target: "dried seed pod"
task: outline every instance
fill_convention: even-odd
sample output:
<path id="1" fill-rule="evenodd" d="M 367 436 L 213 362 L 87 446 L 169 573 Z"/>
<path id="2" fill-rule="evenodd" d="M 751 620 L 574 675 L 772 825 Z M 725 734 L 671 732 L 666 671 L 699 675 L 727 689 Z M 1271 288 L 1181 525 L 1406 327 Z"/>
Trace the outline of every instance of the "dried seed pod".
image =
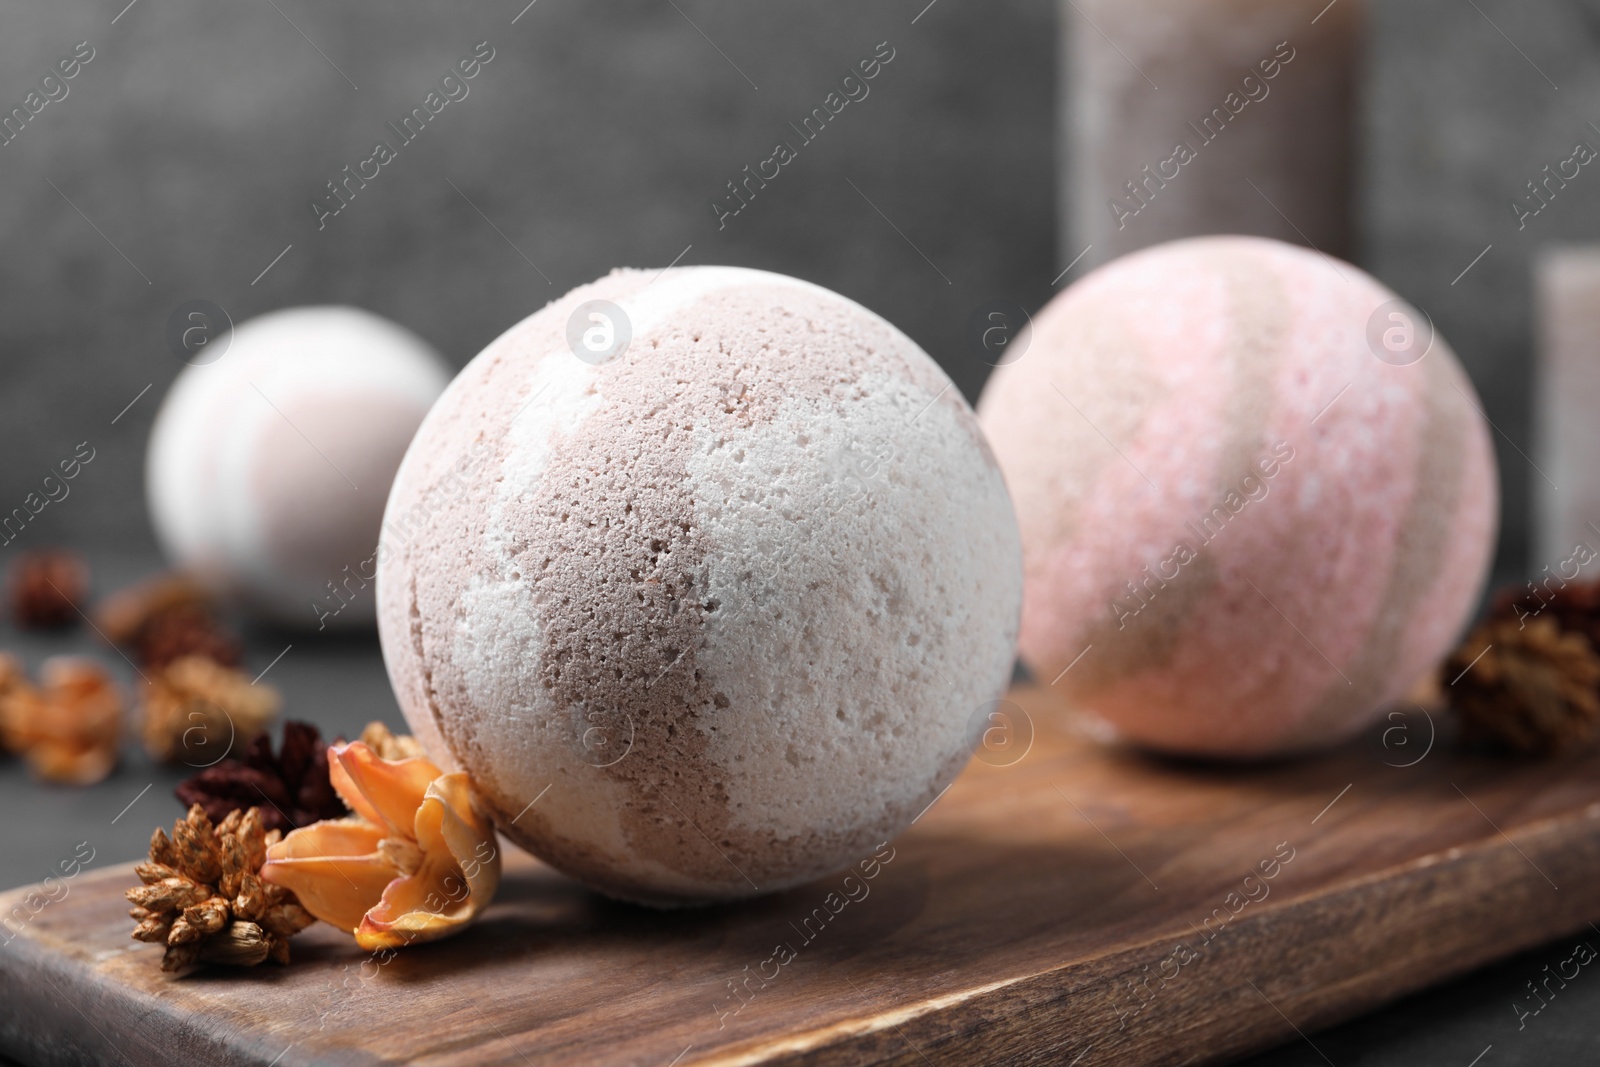
<path id="1" fill-rule="evenodd" d="M 301 931 L 317 920 L 297 904 L 279 904 L 265 911 L 258 923 L 268 932 L 280 938 L 287 938 Z"/>
<path id="2" fill-rule="evenodd" d="M 193 966 L 199 961 L 201 945 L 197 943 L 169 943 L 162 962 L 162 970 L 168 972 L 177 972 L 185 970 Z"/>
<path id="3" fill-rule="evenodd" d="M 147 885 L 159 882 L 166 878 L 179 877 L 180 873 L 174 868 L 163 863 L 152 861 L 144 861 L 135 865 L 135 872 L 141 879 Z"/>
<path id="4" fill-rule="evenodd" d="M 270 905 L 266 899 L 260 879 L 254 874 L 245 873 L 241 880 L 241 888 L 234 901 L 234 911 L 241 918 L 253 921 L 261 916 Z"/>
<path id="5" fill-rule="evenodd" d="M 177 853 L 170 839 L 162 828 L 157 827 L 152 834 L 149 852 L 151 861 L 170 867 L 175 867 L 177 862 Z"/>
<path id="6" fill-rule="evenodd" d="M 223 872 L 218 881 L 218 888 L 221 895 L 230 898 L 238 895 L 241 887 L 241 880 L 248 875 L 249 867 L 247 863 L 245 847 L 235 834 L 220 837 L 221 864 Z"/>
<path id="7" fill-rule="evenodd" d="M 236 966 L 254 966 L 266 960 L 271 952 L 270 939 L 255 922 L 234 921 L 218 935 L 205 941 L 201 947 L 200 959 L 205 962 Z"/>
<path id="8" fill-rule="evenodd" d="M 174 846 L 179 859 L 178 866 L 198 881 L 214 883 L 221 873 L 221 864 L 217 849 L 214 828 L 198 805 L 190 809 L 188 819 L 174 823 Z"/>
<path id="9" fill-rule="evenodd" d="M 129 901 L 154 912 L 177 911 L 201 902 L 212 895 L 210 887 L 197 884 L 186 878 L 180 876 L 163 879 L 157 883 L 128 889 L 125 894 Z"/>
<path id="10" fill-rule="evenodd" d="M 221 930 L 231 920 L 229 901 L 221 897 L 212 897 L 196 905 L 185 909 L 181 918 L 199 931 L 202 936 L 208 936 Z"/>
<path id="11" fill-rule="evenodd" d="M 269 839 L 257 809 L 232 813 L 215 826 L 197 804 L 174 827 L 171 839 L 159 829 L 152 836 L 152 859 L 137 865 L 135 870 L 145 884 L 126 890 L 136 940 L 166 943 L 163 970 L 175 973 L 202 962 L 248 966 L 269 960 L 288 961 L 288 938 L 314 921 L 289 890 L 262 882 L 257 873 Z"/>

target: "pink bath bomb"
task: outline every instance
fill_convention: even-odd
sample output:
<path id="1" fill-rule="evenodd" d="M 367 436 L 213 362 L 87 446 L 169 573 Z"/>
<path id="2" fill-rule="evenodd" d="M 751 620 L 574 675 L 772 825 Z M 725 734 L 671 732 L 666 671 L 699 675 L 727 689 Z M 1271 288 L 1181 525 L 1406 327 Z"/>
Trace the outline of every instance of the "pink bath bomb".
<path id="1" fill-rule="evenodd" d="M 735 898 L 782 889 L 850 865 L 902 830 L 935 800 L 966 762 L 985 708 L 1002 692 L 1011 672 L 1021 594 L 1021 549 L 1005 486 L 969 407 L 931 358 L 891 324 L 845 297 L 794 278 L 735 267 L 686 267 L 657 272 L 622 270 L 571 292 L 513 327 L 472 360 L 431 410 L 405 457 L 388 504 L 378 575 L 380 637 L 391 678 L 408 724 L 438 762 L 470 772 L 500 831 L 552 864 L 614 896 L 663 905 Z"/>
<path id="2" fill-rule="evenodd" d="M 1456 358 L 1422 315 L 1361 270 L 1307 250 L 1263 238 L 1209 237 L 1164 244 L 1115 261 L 1072 285 L 1036 316 L 1024 355 L 994 372 L 978 409 L 1015 501 L 1024 545 L 1025 596 L 1019 649 L 1034 674 L 1138 744 L 1170 752 L 1221 757 L 1256 757 L 1328 746 L 1361 730 L 1447 653 L 1480 596 L 1497 530 L 1497 471 L 1480 402 Z"/>

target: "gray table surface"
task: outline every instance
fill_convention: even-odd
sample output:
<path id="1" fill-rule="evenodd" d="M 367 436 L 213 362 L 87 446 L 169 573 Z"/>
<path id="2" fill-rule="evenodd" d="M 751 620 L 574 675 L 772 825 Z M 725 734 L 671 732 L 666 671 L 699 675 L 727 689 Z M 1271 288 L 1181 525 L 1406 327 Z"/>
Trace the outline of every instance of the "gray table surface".
<path id="1" fill-rule="evenodd" d="M 1600 978 L 1579 976 L 1547 1008 L 1520 1027 L 1512 1005 L 1522 1001 L 1526 982 L 1571 954 L 1576 937 L 1561 940 L 1429 990 L 1346 1024 L 1301 1036 L 1285 1021 L 1285 1045 L 1244 1061 L 1249 1067 L 1431 1065 L 1446 1067 L 1588 1064 L 1600 1063 Z M 0 887 L 39 881 L 83 840 L 95 847 L 94 866 L 111 865 L 144 857 L 151 828 L 182 813 L 171 791 L 190 769 L 159 766 L 129 745 L 123 763 L 104 783 L 82 789 L 36 783 L 17 759 L 0 760 Z M 386 677 L 375 635 L 328 640 L 302 634 L 248 632 L 247 666 L 259 671 L 285 695 L 285 716 L 315 721 L 326 735 L 354 736 L 368 722 L 378 718 L 398 729 L 404 725 Z M 130 687 L 134 668 L 85 628 L 49 635 L 19 633 L 7 619 L 0 621 L 0 648 L 18 653 L 32 668 L 49 655 L 71 652 L 98 656 Z M 91 556 L 97 595 L 148 574 L 157 565 L 150 558 Z M 1600 947 L 1600 931 L 1588 939 Z"/>

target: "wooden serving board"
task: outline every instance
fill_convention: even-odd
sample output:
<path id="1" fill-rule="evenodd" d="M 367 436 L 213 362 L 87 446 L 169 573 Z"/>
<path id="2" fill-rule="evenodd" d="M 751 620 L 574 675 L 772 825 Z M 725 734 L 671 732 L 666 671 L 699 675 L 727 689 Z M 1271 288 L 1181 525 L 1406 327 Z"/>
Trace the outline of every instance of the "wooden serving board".
<path id="1" fill-rule="evenodd" d="M 292 966 L 169 978 L 158 971 L 160 948 L 132 943 L 121 890 L 135 883 L 128 867 L 80 874 L 0 951 L 0 1049 L 28 1064 L 532 1064 L 670 1067 L 794 1064 L 1137 1064 L 1210 1062 L 1291 1040 L 1400 995 L 1600 920 L 1600 754 L 1532 764 L 1461 754 L 1419 714 L 1320 759 L 1238 769 L 1153 759 L 1080 736 L 1049 692 L 1023 688 L 1011 694 L 1037 727 L 1031 751 L 1009 767 L 974 762 L 940 802 L 864 869 L 737 906 L 663 913 L 612 903 L 513 851 L 498 899 L 478 924 L 454 940 L 409 949 L 379 968 L 334 930 L 319 925 L 296 939 Z M 0 912 L 18 906 L 22 891 L 4 896 Z"/>

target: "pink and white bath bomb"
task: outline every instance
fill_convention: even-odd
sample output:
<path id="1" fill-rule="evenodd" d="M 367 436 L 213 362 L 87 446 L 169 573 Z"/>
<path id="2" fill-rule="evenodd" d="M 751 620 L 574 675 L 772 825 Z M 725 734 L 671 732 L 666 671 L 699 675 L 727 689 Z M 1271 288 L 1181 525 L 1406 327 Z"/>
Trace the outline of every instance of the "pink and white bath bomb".
<path id="1" fill-rule="evenodd" d="M 552 303 L 496 339 L 453 382 L 420 429 L 393 486 L 379 575 L 380 632 L 389 673 L 409 725 L 438 763 L 470 772 L 501 831 L 555 866 L 616 897 L 664 905 L 738 898 L 795 885 L 850 864 L 902 830 L 938 796 L 969 758 L 974 713 L 1002 692 L 1011 671 L 1021 595 L 1021 547 L 1005 487 L 969 408 L 932 360 L 892 324 L 838 294 L 789 277 L 741 268 L 691 267 L 656 273 L 621 269 Z M 613 360 L 596 359 L 580 341 L 587 329 L 631 340 Z"/>
<path id="2" fill-rule="evenodd" d="M 395 471 L 421 419 L 448 382 L 449 372 L 436 352 L 413 333 L 385 319 L 354 307 L 297 307 L 268 313 L 238 325 L 224 354 L 213 362 L 188 367 L 178 376 L 155 419 L 147 455 L 147 496 L 157 536 L 169 559 L 268 620 L 313 629 L 373 625 L 375 555 L 383 509 Z"/>
<path id="3" fill-rule="evenodd" d="M 1330 745 L 1359 731 L 1447 653 L 1480 596 L 1496 533 L 1498 483 L 1490 439 L 1473 386 L 1426 318 L 1361 270 L 1301 248 L 1257 238 L 1211 237 L 1168 243 L 1112 262 L 1071 286 L 1035 317 L 1026 354 L 995 372 L 979 401 L 980 415 L 1017 505 L 1026 571 L 1021 653 L 1035 674 L 1139 744 L 1173 752 L 1223 757 L 1256 757 Z"/>

